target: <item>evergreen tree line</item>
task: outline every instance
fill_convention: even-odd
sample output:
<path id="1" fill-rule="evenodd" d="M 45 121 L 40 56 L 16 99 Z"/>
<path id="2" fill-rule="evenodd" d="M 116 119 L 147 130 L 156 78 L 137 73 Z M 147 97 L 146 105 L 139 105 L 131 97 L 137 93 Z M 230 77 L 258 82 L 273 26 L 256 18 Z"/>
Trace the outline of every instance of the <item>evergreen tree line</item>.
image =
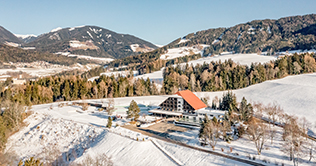
<path id="1" fill-rule="evenodd" d="M 269 80 L 282 78 L 289 75 L 293 75 L 305 73 L 311 73 L 316 71 L 316 64 L 315 60 L 316 58 L 315 54 L 304 53 L 306 54 L 295 54 L 292 56 L 285 56 L 274 61 L 263 64 L 259 63 L 253 64 L 251 66 L 236 64 L 230 59 L 224 62 L 211 62 L 208 64 L 204 63 L 203 65 L 190 66 L 187 64 L 184 66 L 178 65 L 172 68 L 172 66 L 165 68 L 163 76 L 164 80 L 162 91 L 167 94 L 174 94 L 179 88 L 184 89 L 188 89 L 192 91 L 219 91 L 237 89 L 242 88 Z"/>
<path id="2" fill-rule="evenodd" d="M 9 87 L 1 92 L 0 95 L 2 101 L 7 100 L 17 102 L 23 105 L 28 105 L 49 103 L 59 101 L 66 101 L 82 99 L 104 98 L 121 97 L 132 96 L 155 95 L 160 94 L 155 84 L 148 79 L 146 80 L 140 79 L 136 80 L 132 77 L 119 77 L 115 78 L 114 76 L 109 77 L 102 74 L 99 78 L 92 82 L 86 79 L 79 76 L 68 76 L 70 77 L 59 76 L 42 78 L 36 81 L 30 81 L 25 85 L 15 86 Z"/>

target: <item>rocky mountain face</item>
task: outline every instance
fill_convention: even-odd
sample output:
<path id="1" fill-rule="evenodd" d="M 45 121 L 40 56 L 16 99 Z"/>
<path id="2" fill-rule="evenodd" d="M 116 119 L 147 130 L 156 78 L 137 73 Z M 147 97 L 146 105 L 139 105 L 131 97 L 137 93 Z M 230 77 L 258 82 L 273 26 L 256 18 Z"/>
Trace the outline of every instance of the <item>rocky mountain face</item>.
<path id="1" fill-rule="evenodd" d="M 48 33 L 40 35 L 33 41 L 21 45 L 24 47 L 35 47 L 39 51 L 54 53 L 60 52 L 69 52 L 72 54 L 85 55 L 97 57 L 101 57 L 112 58 L 116 59 L 151 51 L 157 48 L 155 45 L 131 35 L 125 34 L 119 34 L 109 30 L 95 26 L 80 26 L 82 27 L 64 28 L 63 29 L 59 28 L 55 29 Z"/>
<path id="2" fill-rule="evenodd" d="M 269 54 L 273 54 L 276 52 L 302 49 L 303 50 L 316 48 L 316 14 L 312 14 L 308 15 L 287 17 L 276 20 L 272 20 L 268 19 L 264 20 L 256 20 L 242 24 L 227 28 L 220 28 L 210 29 L 189 34 L 172 42 L 167 46 L 170 48 L 175 47 L 190 46 L 198 44 L 206 44 L 211 46 L 204 51 L 204 55 L 218 54 L 223 52 L 246 53 L 264 52 L 265 50 Z"/>

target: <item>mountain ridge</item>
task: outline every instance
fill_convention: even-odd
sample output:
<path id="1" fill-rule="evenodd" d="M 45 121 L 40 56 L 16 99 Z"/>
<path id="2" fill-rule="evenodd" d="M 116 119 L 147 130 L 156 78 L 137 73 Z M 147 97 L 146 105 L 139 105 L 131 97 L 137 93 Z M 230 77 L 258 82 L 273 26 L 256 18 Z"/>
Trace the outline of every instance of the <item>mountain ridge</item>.
<path id="1" fill-rule="evenodd" d="M 4 27 L 0 26 L 0 43 L 6 44 L 4 43 L 10 43 L 21 44 L 22 42 L 12 33 L 6 29 Z"/>
<path id="2" fill-rule="evenodd" d="M 37 36 L 33 34 L 22 35 L 20 34 L 13 34 L 24 43 L 26 43 L 34 41 L 38 36 Z"/>
<path id="3" fill-rule="evenodd" d="M 229 27 L 222 27 L 209 29 L 187 34 L 187 35 L 177 39 L 167 45 L 169 48 L 186 46 L 190 46 L 198 44 L 206 44 L 211 46 L 205 50 L 204 55 L 209 55 L 218 54 L 222 52 L 244 53 L 267 52 L 272 55 L 276 52 L 303 49 L 312 49 L 316 48 L 316 14 L 307 14 L 309 15 L 304 15 L 285 17 L 278 19 L 273 19 L 255 20 Z"/>
<path id="4" fill-rule="evenodd" d="M 27 47 L 36 47 L 37 50 L 47 52 L 53 53 L 60 52 L 69 52 L 73 54 L 85 55 L 97 57 L 101 57 L 112 58 L 116 59 L 138 54 L 142 52 L 150 51 L 159 48 L 151 43 L 136 37 L 132 35 L 126 34 L 120 34 L 101 27 L 85 25 L 85 26 L 74 27 L 68 28 L 57 28 L 48 33 L 43 34 L 39 36 L 33 41 L 21 45 Z M 137 48 L 133 48 L 134 45 Z"/>

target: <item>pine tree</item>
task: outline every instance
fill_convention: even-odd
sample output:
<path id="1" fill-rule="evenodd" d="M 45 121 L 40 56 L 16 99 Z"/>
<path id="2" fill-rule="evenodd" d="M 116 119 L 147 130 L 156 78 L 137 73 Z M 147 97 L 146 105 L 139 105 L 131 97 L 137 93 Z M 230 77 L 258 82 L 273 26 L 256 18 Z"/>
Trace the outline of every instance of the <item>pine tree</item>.
<path id="1" fill-rule="evenodd" d="M 253 108 L 250 103 L 248 104 L 246 99 L 244 98 L 246 97 L 243 97 L 241 102 L 240 105 L 239 111 L 240 115 L 240 119 L 245 121 L 249 121 L 251 119 L 253 112 Z"/>
<path id="2" fill-rule="evenodd" d="M 204 133 L 204 129 L 206 125 L 209 121 L 209 119 L 207 115 L 205 113 L 205 116 L 201 124 L 201 126 L 199 132 L 199 138 L 201 138 L 203 143 L 206 144 L 206 139 L 202 139 L 204 138 L 202 137 Z"/>
<path id="3" fill-rule="evenodd" d="M 140 110 L 137 104 L 134 100 L 132 100 L 128 109 L 127 114 L 127 118 L 133 118 L 134 121 L 136 121 L 139 117 Z"/>
<path id="4" fill-rule="evenodd" d="M 223 98 L 221 103 L 220 104 L 220 110 L 228 110 L 230 116 L 232 112 L 237 110 L 237 103 L 235 94 L 233 94 L 230 90 L 229 92 L 223 95 Z"/>

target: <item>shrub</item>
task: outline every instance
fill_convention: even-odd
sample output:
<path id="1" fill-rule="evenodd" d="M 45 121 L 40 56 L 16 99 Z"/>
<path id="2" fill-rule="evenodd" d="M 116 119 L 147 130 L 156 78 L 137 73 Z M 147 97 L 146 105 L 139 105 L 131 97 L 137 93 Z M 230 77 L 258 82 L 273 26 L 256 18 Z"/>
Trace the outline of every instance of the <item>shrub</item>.
<path id="1" fill-rule="evenodd" d="M 106 127 L 109 128 L 113 127 L 112 126 L 112 118 L 110 117 L 108 117 L 108 122 Z"/>
<path id="2" fill-rule="evenodd" d="M 238 136 L 241 137 L 245 134 L 245 127 L 241 125 L 241 127 L 240 125 L 237 129 Z"/>
<path id="3" fill-rule="evenodd" d="M 38 159 L 34 159 L 36 158 L 32 157 L 29 159 L 25 160 L 25 162 L 23 162 L 21 159 L 20 162 L 19 161 L 18 166 L 22 166 L 24 164 L 24 166 L 41 166 L 44 164 Z"/>
<path id="4" fill-rule="evenodd" d="M 89 103 L 83 103 L 82 106 L 82 110 L 84 111 L 88 110 L 89 105 L 87 104 Z"/>

